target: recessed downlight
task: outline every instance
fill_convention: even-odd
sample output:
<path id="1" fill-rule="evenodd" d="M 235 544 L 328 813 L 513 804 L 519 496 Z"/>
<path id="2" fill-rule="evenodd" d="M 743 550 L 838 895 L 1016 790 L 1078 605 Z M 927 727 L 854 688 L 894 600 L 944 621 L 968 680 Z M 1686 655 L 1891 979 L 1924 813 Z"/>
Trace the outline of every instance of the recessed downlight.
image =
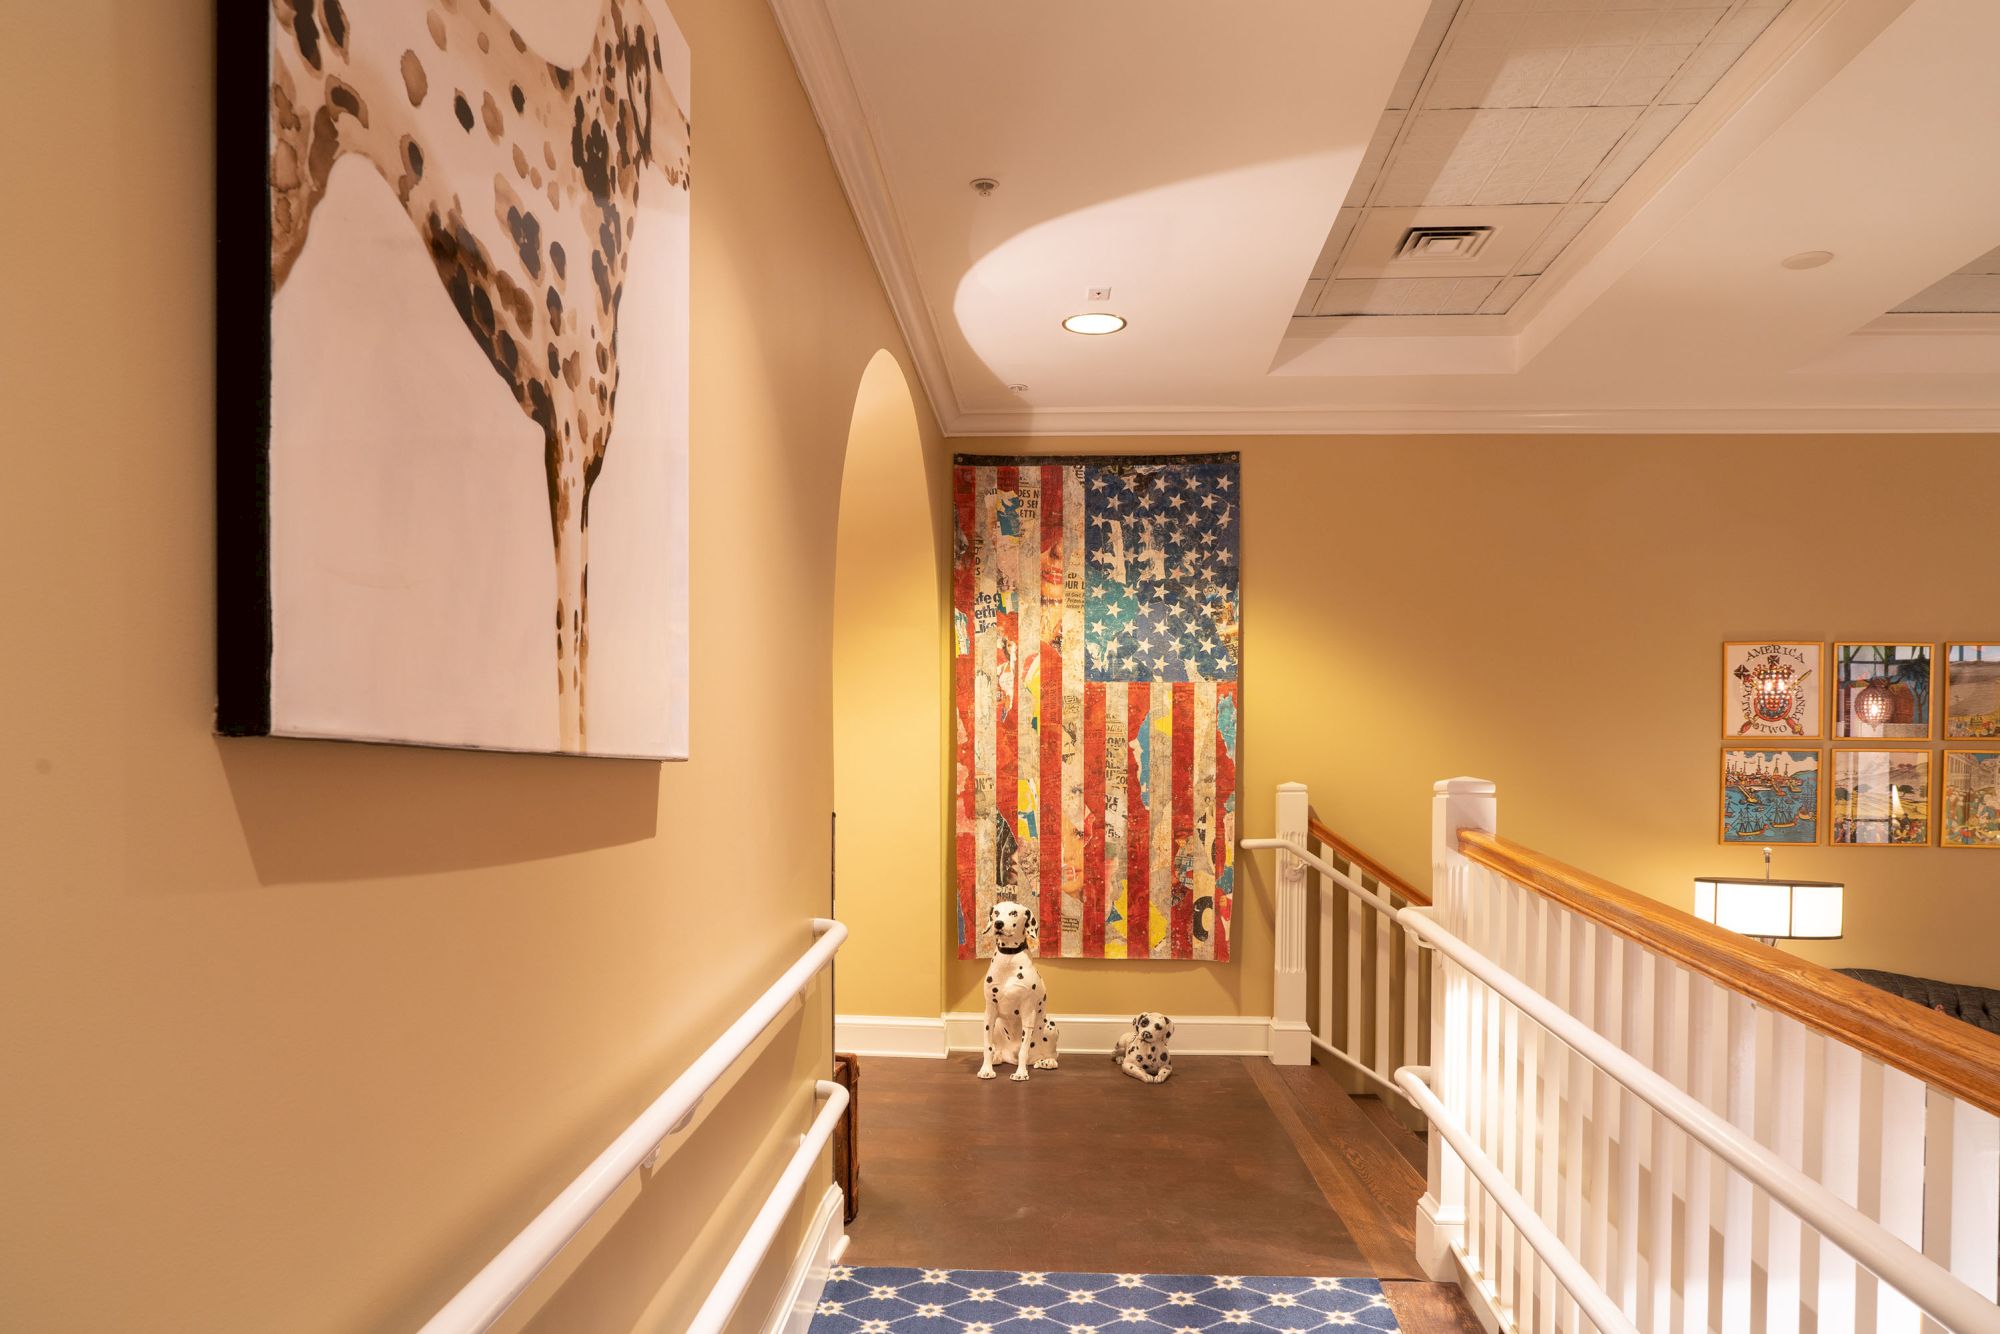
<path id="1" fill-rule="evenodd" d="M 1787 257 L 1781 261 L 1782 267 L 1792 270 L 1802 270 L 1816 268 L 1828 263 L 1835 258 L 1834 253 L 1826 250 L 1811 250 L 1796 253 Z"/>
<path id="2" fill-rule="evenodd" d="M 1108 312 L 1083 312 L 1067 317 L 1061 324 L 1069 332 L 1086 335 L 1104 335 L 1118 332 L 1126 327 L 1127 321 L 1121 316 Z"/>

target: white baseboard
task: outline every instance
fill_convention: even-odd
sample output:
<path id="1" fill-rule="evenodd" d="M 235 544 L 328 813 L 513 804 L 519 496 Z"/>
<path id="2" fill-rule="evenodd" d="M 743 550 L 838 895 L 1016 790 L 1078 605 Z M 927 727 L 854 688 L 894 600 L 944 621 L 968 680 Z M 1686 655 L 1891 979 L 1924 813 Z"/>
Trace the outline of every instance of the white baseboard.
<path id="1" fill-rule="evenodd" d="M 837 1051 L 864 1056 L 882 1056 L 942 1058 L 947 1055 L 945 1022 L 943 1017 L 925 1018 L 886 1016 L 838 1015 L 835 1022 L 835 1047 Z"/>
<path id="2" fill-rule="evenodd" d="M 1211 1016 L 1174 1016 L 1173 1055 L 1267 1055 L 1269 1051 L 1269 1017 Z M 1056 1014 L 1051 1015 L 1059 1030 L 1058 1054 L 1110 1054 L 1118 1037 L 1131 1029 L 1133 1015 Z M 943 1016 L 947 1044 L 952 1051 L 981 1051 L 984 1044 L 984 1014 L 979 1012 L 955 1012 Z"/>
<path id="3" fill-rule="evenodd" d="M 926 1018 L 840 1015 L 836 1017 L 835 1049 L 860 1055 L 941 1058 L 951 1052 L 981 1051 L 984 1040 L 984 1014 L 979 1012 L 951 1012 L 934 1019 Z M 1171 1047 L 1175 1055 L 1270 1055 L 1272 1021 L 1266 1016 L 1174 1016 L 1175 1034 Z M 1118 1037 L 1131 1028 L 1132 1015 L 1052 1014 L 1060 1032 L 1058 1053 L 1110 1054 Z"/>
<path id="4" fill-rule="evenodd" d="M 766 1334 L 805 1334 L 818 1306 L 828 1278 L 828 1272 L 846 1248 L 847 1237 L 844 1231 L 844 1197 L 838 1185 L 830 1185 L 821 1199 L 765 1326 Z"/>

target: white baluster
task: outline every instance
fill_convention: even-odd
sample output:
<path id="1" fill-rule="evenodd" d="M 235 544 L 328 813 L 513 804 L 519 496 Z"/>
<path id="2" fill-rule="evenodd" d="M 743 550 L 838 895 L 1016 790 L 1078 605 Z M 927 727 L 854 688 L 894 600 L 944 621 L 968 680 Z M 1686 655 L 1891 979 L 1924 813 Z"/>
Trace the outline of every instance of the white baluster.
<path id="1" fill-rule="evenodd" d="M 1629 1319 L 1638 1321 L 1639 1295 L 1642 1141 L 1641 1126 L 1644 1110 L 1636 1094 L 1621 1089 L 1618 1101 L 1618 1135 L 1615 1166 L 1617 1235 L 1610 1291 Z M 1645 976 L 1648 959 L 1645 949 L 1633 940 L 1621 942 L 1620 1044 L 1643 1063 L 1651 1063 L 1651 1020 Z"/>
<path id="2" fill-rule="evenodd" d="M 1403 1037 L 1403 1063 L 1411 1065 L 1426 1064 L 1423 1048 L 1421 953 L 1415 937 L 1398 926 L 1398 933 L 1403 939 L 1404 953 L 1402 1029 Z"/>
<path id="3" fill-rule="evenodd" d="M 1880 1168 L 1878 1222 L 1900 1238 L 1921 1249 L 1923 1243 L 1923 1207 L 1926 1113 L 1924 1083 L 1894 1068 L 1881 1067 Z M 1877 1284 L 1875 1329 L 1881 1334 L 1912 1334 L 1921 1327 L 1919 1313 L 1913 1302 L 1886 1284 Z"/>
<path id="4" fill-rule="evenodd" d="M 1618 1101 L 1616 1085 L 1609 1075 L 1599 1071 L 1594 1074 L 1590 1109 L 1591 1163 L 1586 1202 L 1585 1267 L 1603 1284 L 1610 1272 L 1611 1256 L 1613 1154 L 1612 1145 Z M 1607 928 L 1593 928 L 1594 976 L 1590 1015 L 1586 1019 L 1598 1033 L 1616 1036 L 1616 1001 L 1618 994 L 1619 949 L 1617 939 Z"/>
<path id="5" fill-rule="evenodd" d="M 1356 910 L 1349 896 L 1326 873 L 1315 870 L 1318 892 L 1313 906 L 1317 914 L 1318 948 L 1318 1037 L 1330 1046 L 1335 1044 L 1335 986 L 1334 973 L 1336 912 L 1346 914 Z"/>
<path id="6" fill-rule="evenodd" d="M 1752 1232 L 1754 1216 L 1751 1183 L 1734 1170 L 1724 1170 L 1721 1284 L 1722 1288 L 1721 1327 L 1725 1334 L 1750 1334 L 1752 1327 L 1753 1293 L 1752 1275 L 1755 1238 Z M 1755 1129 L 1755 1094 L 1757 1078 L 1755 1011 L 1749 998 L 1734 992 L 1728 994 L 1727 1070 L 1725 1082 L 1726 1116 L 1735 1126 L 1754 1136 Z"/>
<path id="7" fill-rule="evenodd" d="M 1819 1181 L 1849 1205 L 1858 1203 L 1861 1102 L 1861 1058 L 1859 1052 L 1839 1042 L 1826 1041 L 1821 1108 L 1821 1141 Z M 1841 1247 L 1823 1238 L 1819 1241 L 1817 1313 L 1817 1334 L 1854 1334 L 1858 1327 L 1856 1319 L 1856 1264 Z"/>
<path id="8" fill-rule="evenodd" d="M 1521 1108 L 1522 1104 L 1520 1012 L 1514 1006 L 1505 1002 L 1499 1034 L 1502 1049 L 1500 1137 L 1497 1158 L 1504 1179 L 1518 1190 L 1525 1181 L 1520 1168 Z M 1503 968 L 1517 976 L 1522 974 L 1519 945 L 1524 892 L 1502 876 L 1494 877 L 1501 911 L 1494 956 Z M 1500 1244 L 1497 1256 L 1500 1298 L 1503 1309 L 1517 1309 L 1517 1268 L 1520 1262 L 1518 1229 L 1503 1214 L 1498 1218 Z"/>
<path id="9" fill-rule="evenodd" d="M 1794 1020 L 1773 1015 L 1773 1150 L 1790 1166 L 1802 1169 L 1804 1160 L 1805 1078 L 1805 1029 Z M 1766 1267 L 1766 1329 L 1769 1334 L 1798 1334 L 1801 1315 L 1801 1222 L 1792 1212 L 1773 1201 L 1769 1203 Z"/>
<path id="10" fill-rule="evenodd" d="M 1345 1011 L 1345 1037 L 1343 1051 L 1354 1060 L 1361 1061 L 1365 1054 L 1363 1046 L 1363 955 L 1364 933 L 1368 925 L 1363 919 L 1373 915 L 1350 897 L 1342 894 L 1346 935 Z M 1355 868 L 1349 863 L 1350 873 Z"/>
<path id="11" fill-rule="evenodd" d="M 2000 1273 L 2000 1133 L 2000 1120 L 1935 1089 L 1929 1089 L 1927 1099 L 1923 1249 L 1928 1257 L 1947 1268 L 1991 1301 L 1996 1295 L 1996 1280 Z M 1925 1330 L 1943 1328 L 1926 1317 Z"/>
<path id="12" fill-rule="evenodd" d="M 1686 1182 L 1683 1211 L 1682 1326 L 1688 1334 L 1704 1334 L 1710 1328 L 1711 1208 L 1714 1162 L 1708 1150 L 1690 1138 L 1686 1145 Z M 1716 1014 L 1722 1003 L 1721 991 L 1708 978 L 1690 973 L 1688 980 L 1688 1046 L 1686 1091 L 1705 1105 L 1713 1105 L 1718 1023 Z"/>
<path id="13" fill-rule="evenodd" d="M 1371 919 L 1375 948 L 1375 984 L 1373 990 L 1374 1024 L 1373 1067 L 1384 1080 L 1392 1080 L 1395 1064 L 1390 1036 L 1393 1011 L 1393 946 L 1390 920 L 1371 910 L 1364 915 Z M 1388 892 L 1377 880 L 1372 886 L 1386 897 Z"/>
<path id="14" fill-rule="evenodd" d="M 1581 1258 L 1586 1251 L 1583 1212 L 1586 1165 L 1584 1129 L 1592 1075 L 1588 1061 L 1565 1046 L 1562 1128 L 1562 1237 L 1569 1252 Z M 1592 965 L 1594 955 L 1591 940 L 1592 927 L 1582 917 L 1566 911 L 1562 914 L 1564 967 L 1561 1005 L 1587 1025 L 1591 1021 Z M 1566 1295 L 1561 1304 L 1563 1330 L 1580 1331 L 1583 1313 L 1575 1300 Z"/>
<path id="15" fill-rule="evenodd" d="M 1673 1267 L 1674 1144 L 1685 1137 L 1676 1134 L 1666 1118 L 1655 1114 L 1648 1117 L 1651 1129 L 1648 1232 L 1651 1245 L 1647 1260 L 1647 1290 L 1650 1295 L 1650 1309 L 1643 1311 L 1642 1327 L 1650 1334 L 1667 1334 L 1672 1329 Z M 1683 971 L 1662 956 L 1655 959 L 1650 1011 L 1652 1028 L 1652 1058 L 1655 1070 L 1684 1087 L 1686 1053 L 1681 1018 L 1685 1013 Z"/>

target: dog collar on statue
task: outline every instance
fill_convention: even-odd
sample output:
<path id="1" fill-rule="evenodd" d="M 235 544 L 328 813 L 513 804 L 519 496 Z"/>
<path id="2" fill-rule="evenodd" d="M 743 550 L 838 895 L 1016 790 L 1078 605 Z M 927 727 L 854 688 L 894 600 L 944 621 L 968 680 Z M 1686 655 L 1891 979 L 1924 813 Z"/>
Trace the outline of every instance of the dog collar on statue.
<path id="1" fill-rule="evenodd" d="M 1014 946 L 996 945 L 997 952 L 1009 955 L 1019 954 L 1028 948 L 1026 941 L 1022 943 Z"/>

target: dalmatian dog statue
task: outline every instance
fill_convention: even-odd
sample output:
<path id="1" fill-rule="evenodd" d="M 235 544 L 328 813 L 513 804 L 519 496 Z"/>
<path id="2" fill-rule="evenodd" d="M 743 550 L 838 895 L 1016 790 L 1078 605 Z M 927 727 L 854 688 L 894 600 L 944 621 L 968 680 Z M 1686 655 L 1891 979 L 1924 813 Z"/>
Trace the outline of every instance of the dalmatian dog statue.
<path id="1" fill-rule="evenodd" d="M 977 1077 L 990 1080 L 996 1077 L 995 1062 L 1011 1062 L 1015 1068 L 1009 1079 L 1026 1082 L 1030 1065 L 1038 1069 L 1057 1069 L 1057 1026 L 1046 1017 L 1046 991 L 1028 947 L 1037 925 L 1034 910 L 1016 902 L 998 902 L 992 907 L 988 928 L 995 936 L 996 951 L 985 978 L 986 997 L 984 1059 Z"/>
<path id="2" fill-rule="evenodd" d="M 1158 1012 L 1143 1012 L 1134 1017 L 1134 1026 L 1117 1040 L 1112 1054 L 1114 1062 L 1127 1074 L 1143 1082 L 1156 1083 L 1164 1082 L 1172 1073 L 1168 1043 L 1174 1034 L 1174 1025 L 1170 1017 Z"/>

